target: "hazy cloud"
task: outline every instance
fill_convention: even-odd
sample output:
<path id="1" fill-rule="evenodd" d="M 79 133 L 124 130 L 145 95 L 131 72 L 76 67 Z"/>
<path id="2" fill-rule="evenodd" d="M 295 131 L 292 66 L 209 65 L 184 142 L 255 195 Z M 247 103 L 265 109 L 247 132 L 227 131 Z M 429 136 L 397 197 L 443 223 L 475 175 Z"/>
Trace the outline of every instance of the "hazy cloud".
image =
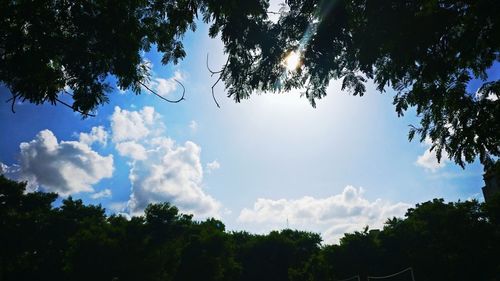
<path id="1" fill-rule="evenodd" d="M 21 179 L 20 178 L 20 166 L 17 164 L 8 165 L 1 162 L 0 163 L 0 174 L 1 174 L 10 179 L 15 180 L 23 180 Z M 28 190 L 36 188 L 36 186 L 28 186 L 27 188 Z"/>
<path id="2" fill-rule="evenodd" d="M 192 132 L 196 132 L 198 128 L 198 125 L 196 121 L 192 120 L 191 120 L 189 125 L 189 129 L 190 128 Z"/>
<path id="3" fill-rule="evenodd" d="M 112 191 L 109 189 L 105 189 L 101 191 L 93 194 L 90 197 L 93 199 L 97 199 L 111 197 L 112 195 Z"/>
<path id="4" fill-rule="evenodd" d="M 220 168 L 220 163 L 216 160 L 213 161 L 206 164 L 206 169 L 207 173 L 211 173 L 211 172 Z"/>
<path id="5" fill-rule="evenodd" d="M 324 198 L 304 197 L 297 199 L 283 199 L 275 200 L 262 198 L 257 200 L 252 209 L 246 208 L 239 213 L 238 221 L 259 232 L 268 231 L 278 228 L 283 228 L 288 220 L 291 228 L 320 232 L 327 243 L 336 243 L 345 232 L 349 232 L 360 230 L 367 225 L 371 228 L 381 228 L 387 219 L 396 216 L 403 216 L 407 209 L 411 205 L 404 203 L 392 203 L 384 201 L 380 199 L 370 201 L 363 197 L 363 189 L 350 186 L 346 186 L 342 193 Z"/>

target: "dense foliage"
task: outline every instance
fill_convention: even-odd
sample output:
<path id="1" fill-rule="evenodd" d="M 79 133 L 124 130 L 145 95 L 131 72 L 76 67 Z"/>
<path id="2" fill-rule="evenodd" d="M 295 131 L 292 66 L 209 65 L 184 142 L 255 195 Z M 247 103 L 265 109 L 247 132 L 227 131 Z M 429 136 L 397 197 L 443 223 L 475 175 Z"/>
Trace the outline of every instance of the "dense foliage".
<path id="1" fill-rule="evenodd" d="M 364 95 L 366 82 L 371 78 L 381 92 L 391 86 L 396 92 L 394 103 L 398 115 L 403 115 L 408 108 L 414 107 L 421 118 L 421 124 L 410 129 L 410 140 L 418 133 L 421 141 L 430 138 L 439 159 L 443 150 L 459 165 L 472 161 L 478 156 L 484 163 L 489 155 L 500 156 L 500 81 L 491 81 L 486 71 L 500 61 L 500 0 L 424 0 L 412 1 L 390 0 L 347 0 L 331 1 L 309 0 L 286 0 L 289 9 L 281 9 L 278 21 L 270 21 L 269 0 L 222 1 L 208 0 L 163 0 L 85 1 L 47 0 L 43 1 L 0 1 L 0 80 L 11 90 L 13 105 L 17 98 L 38 104 L 46 102 L 63 103 L 59 96 L 66 92 L 73 98 L 72 108 L 85 114 L 107 101 L 112 87 L 105 79 L 110 75 L 117 77 L 119 88 L 130 88 L 138 94 L 149 76 L 148 65 L 141 60 L 141 53 L 155 46 L 163 55 L 162 63 L 176 62 L 186 55 L 181 39 L 187 30 L 195 28 L 198 15 L 210 26 L 210 36 L 220 35 L 229 60 L 218 74 L 225 83 L 228 95 L 238 101 L 248 98 L 255 92 L 278 91 L 299 88 L 312 104 L 326 95 L 326 89 L 331 79 L 342 79 L 342 88 L 349 89 L 356 95 Z M 300 64 L 290 72 L 283 63 L 284 58 L 292 52 L 300 56 Z M 477 91 L 467 88 L 472 79 L 479 79 L 481 85 Z"/>
<path id="2" fill-rule="evenodd" d="M 413 268 L 416 280 L 495 280 L 500 274 L 498 259 L 500 244 L 499 200 L 486 205 L 473 201 L 446 203 L 438 199 L 420 204 L 408 211 L 404 219 L 390 219 L 382 231 L 365 231 L 346 234 L 337 245 L 320 245 L 321 239 L 317 234 L 287 229 L 263 235 L 257 235 L 244 232 L 226 232 L 223 223 L 217 220 L 193 221 L 192 216 L 179 213 L 177 208 L 166 203 L 149 205 L 142 216 L 129 219 L 117 215 L 106 216 L 103 207 L 83 204 L 81 200 L 64 199 L 59 207 L 52 207 L 57 195 L 49 193 L 25 193 L 25 183 L 16 183 L 0 175 L 0 281 L 17 280 L 163 280 L 182 281 L 186 280 L 241 281 L 331 281 L 357 275 L 363 279 L 368 275 L 385 275 L 409 266 Z M 402 274 L 397 280 L 411 280 L 408 275 Z"/>

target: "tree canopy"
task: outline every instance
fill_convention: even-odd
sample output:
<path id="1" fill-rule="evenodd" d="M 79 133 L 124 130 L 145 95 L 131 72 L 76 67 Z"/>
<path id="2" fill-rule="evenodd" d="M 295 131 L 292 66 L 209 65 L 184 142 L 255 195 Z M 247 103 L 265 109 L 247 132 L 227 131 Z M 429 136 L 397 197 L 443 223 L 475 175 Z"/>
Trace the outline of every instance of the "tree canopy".
<path id="1" fill-rule="evenodd" d="M 225 84 L 228 96 L 239 102 L 255 93 L 300 89 L 313 107 L 324 95 L 331 79 L 342 79 L 342 88 L 363 96 L 367 80 L 373 80 L 380 92 L 391 88 L 395 90 L 394 103 L 398 115 L 402 115 L 410 108 L 414 108 L 421 119 L 420 125 L 410 127 L 409 138 L 430 139 L 439 159 L 444 151 L 461 166 L 477 157 L 483 162 L 490 156 L 500 156 L 500 80 L 490 80 L 486 71 L 500 61 L 500 2 L 495 0 L 425 0 L 411 1 L 389 0 L 349 0 L 331 1 L 309 0 L 286 0 L 288 8 L 280 10 L 278 21 L 270 20 L 269 0 L 228 1 L 198 0 L 56 1 L 3 1 L 0 5 L 0 79 L 11 91 L 13 105 L 17 98 L 34 103 L 63 103 L 59 96 L 66 92 L 72 96 L 74 110 L 87 114 L 108 100 L 112 87 L 105 79 L 110 75 L 116 77 L 119 87 L 139 93 L 149 78 L 149 66 L 142 61 L 141 53 L 154 47 L 163 54 L 162 64 L 175 63 L 186 56 L 182 41 L 183 35 L 189 30 L 195 30 L 198 17 L 210 25 L 210 37 L 221 36 L 228 59 L 222 70 L 216 72 Z M 297 65 L 291 68 L 282 62 L 291 54 L 296 57 Z M 479 89 L 472 91 L 467 87 L 474 78 L 483 82 Z"/>
<path id="2" fill-rule="evenodd" d="M 383 276 L 411 267 L 416 280 L 497 280 L 500 270 L 497 257 L 500 250 L 500 226 L 498 218 L 500 211 L 500 196 L 486 204 L 476 201 L 448 202 L 438 199 L 418 204 L 407 212 L 404 218 L 390 218 L 381 230 L 365 230 L 345 234 L 336 245 L 321 244 L 321 237 L 315 233 L 286 229 L 258 235 L 245 232 L 228 232 L 221 221 L 215 219 L 193 220 L 192 216 L 180 213 L 176 207 L 166 203 L 150 204 L 142 215 L 128 218 L 118 215 L 107 215 L 105 209 L 100 206 L 89 205 L 69 197 L 56 204 L 57 194 L 39 192 L 25 193 L 26 183 L 11 181 L 0 174 L 0 281 L 45 280 L 168 280 L 173 281 L 190 280 L 233 281 L 271 280 L 290 281 L 329 281 L 340 280 L 357 275 L 366 281 L 366 276 Z M 412 280 L 406 271 L 390 280 Z"/>

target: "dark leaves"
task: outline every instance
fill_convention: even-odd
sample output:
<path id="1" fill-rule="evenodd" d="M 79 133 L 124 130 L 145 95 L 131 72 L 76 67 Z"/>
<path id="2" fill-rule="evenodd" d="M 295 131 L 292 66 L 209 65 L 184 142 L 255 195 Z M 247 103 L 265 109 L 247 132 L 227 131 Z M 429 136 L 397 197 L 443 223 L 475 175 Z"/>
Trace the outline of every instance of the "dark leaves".
<path id="1" fill-rule="evenodd" d="M 349 0 L 335 1 L 301 0 L 287 1 L 290 10 L 281 10 L 278 22 L 271 22 L 268 17 L 269 2 L 265 0 L 230 1 L 198 0 L 134 0 L 130 1 L 39 1 L 35 2 L 3 1 L 0 5 L 0 78 L 16 98 L 38 104 L 48 102 L 55 104 L 66 86 L 74 92 L 72 108 L 87 113 L 106 102 L 109 89 L 105 78 L 111 75 L 117 78 L 120 88 L 140 92 L 140 82 L 147 80 L 149 72 L 142 62 L 140 53 L 154 46 L 163 54 L 162 63 L 177 63 L 186 56 L 182 40 L 185 33 L 196 28 L 195 21 L 199 13 L 205 23 L 209 24 L 209 36 L 220 36 L 229 60 L 221 77 L 227 89 L 227 95 L 237 102 L 251 97 L 253 93 L 285 91 L 299 88 L 313 107 L 324 95 L 331 79 L 342 79 L 342 88 L 363 96 L 367 79 L 373 79 L 378 91 L 385 92 L 390 86 L 396 93 L 393 104 L 399 117 L 412 107 L 421 118 L 420 131 L 410 131 L 411 139 L 417 133 L 422 141 L 429 137 L 439 152 L 445 151 L 460 165 L 473 161 L 475 157 L 500 156 L 500 128 L 499 81 L 490 81 L 487 70 L 500 61 L 500 1 L 491 0 L 475 1 L 430 0 L 416 1 L 384 0 Z M 282 61 L 289 51 L 300 52 L 301 66 L 293 73 L 287 73 Z M 483 80 L 483 84 L 478 91 L 468 89 L 471 79 Z"/>
<path id="2" fill-rule="evenodd" d="M 355 95 L 363 96 L 363 95 L 366 90 L 364 83 L 367 82 L 365 78 L 359 75 L 356 75 L 352 72 L 348 73 L 344 77 L 342 84 L 342 90 L 348 89 L 349 90 Z"/>

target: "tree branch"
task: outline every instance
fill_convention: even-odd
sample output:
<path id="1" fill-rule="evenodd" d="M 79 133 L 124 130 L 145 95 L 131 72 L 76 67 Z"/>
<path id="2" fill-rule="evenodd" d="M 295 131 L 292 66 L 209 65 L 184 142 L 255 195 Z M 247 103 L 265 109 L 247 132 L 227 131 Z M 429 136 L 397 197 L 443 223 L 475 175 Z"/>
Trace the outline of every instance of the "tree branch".
<path id="1" fill-rule="evenodd" d="M 161 99 L 170 103 L 178 103 L 183 100 L 185 100 L 184 95 L 185 97 L 185 88 L 183 84 L 181 82 L 174 78 L 173 80 L 179 84 L 180 84 L 183 89 L 183 91 L 182 95 L 179 99 L 175 100 L 170 100 L 162 96 L 155 91 L 150 88 L 145 84 L 141 81 L 138 82 L 149 91 Z"/>
<path id="2" fill-rule="evenodd" d="M 63 101 L 59 100 L 61 99 L 55 98 L 56 101 L 65 106 L 72 109 L 72 110 L 77 112 L 81 114 L 86 116 L 95 117 L 96 115 L 84 112 L 78 109 L 77 109 Z"/>
<path id="3" fill-rule="evenodd" d="M 206 64 L 207 69 L 208 69 L 211 74 L 212 77 L 214 74 L 218 74 L 223 72 L 225 68 L 225 66 L 220 70 L 219 71 L 215 71 L 211 70 L 210 66 L 209 68 L 209 63 L 208 61 L 209 57 L 209 53 L 207 53 Z"/>
<path id="4" fill-rule="evenodd" d="M 229 55 L 226 62 L 222 69 L 218 71 L 214 71 L 211 69 L 210 69 L 208 61 L 209 54 L 207 52 L 207 56 L 206 63 L 207 68 L 211 74 L 212 77 L 215 74 L 219 74 L 219 78 L 216 81 L 211 87 L 212 97 L 217 107 L 220 108 L 220 106 L 215 96 L 214 89 L 215 87 L 222 78 L 222 76 L 224 73 L 229 62 Z"/>
<path id="5" fill-rule="evenodd" d="M 12 97 L 6 100 L 6 104 L 7 102 L 11 102 L 11 109 L 12 113 L 16 113 L 14 107 L 15 107 L 15 103 L 17 98 L 17 94 L 12 93 Z"/>

